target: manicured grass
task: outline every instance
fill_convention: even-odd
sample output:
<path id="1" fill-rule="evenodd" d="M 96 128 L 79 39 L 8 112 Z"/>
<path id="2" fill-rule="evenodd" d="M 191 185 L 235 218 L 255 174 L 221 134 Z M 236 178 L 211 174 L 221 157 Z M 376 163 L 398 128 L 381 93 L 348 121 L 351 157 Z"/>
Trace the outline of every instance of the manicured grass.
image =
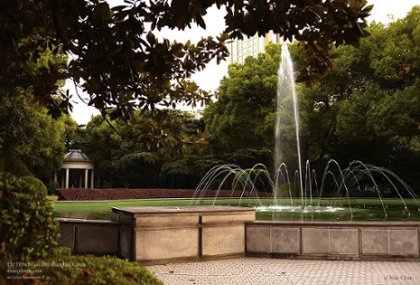
<path id="1" fill-rule="evenodd" d="M 75 202 L 69 201 L 60 201 L 53 203 L 54 209 L 57 211 L 88 211 L 109 210 L 113 207 L 135 207 L 158 206 L 192 206 L 197 204 L 197 201 L 198 200 L 184 199 L 138 199 L 134 200 L 124 200 L 102 201 L 79 201 Z M 233 204 L 237 203 L 237 199 L 218 199 L 217 204 Z M 207 199 L 200 202 L 198 202 L 198 205 L 213 205 L 213 200 Z"/>
<path id="2" fill-rule="evenodd" d="M 108 219 L 110 211 L 112 207 L 136 207 L 159 206 L 183 206 L 206 205 L 228 205 L 235 206 L 256 207 L 262 205 L 267 206 L 273 204 L 272 199 L 250 199 L 246 198 L 242 199 L 235 198 L 229 199 L 225 199 L 221 198 L 216 200 L 212 199 L 203 199 L 199 201 L 191 199 L 152 199 L 130 200 L 96 201 L 63 201 L 53 202 L 53 206 L 58 217 L 69 217 L 91 219 Z M 351 198 L 350 202 L 352 209 L 354 220 L 381 220 L 385 219 L 394 220 L 420 220 L 419 206 L 418 201 L 411 199 L 405 199 L 410 215 L 400 199 L 383 199 L 382 201 L 386 209 L 387 215 L 386 217 L 380 200 L 373 198 Z M 351 215 L 348 209 L 341 211 L 332 213 L 316 213 L 308 211 L 304 215 L 313 220 L 349 220 Z M 312 202 L 308 199 L 305 205 L 322 206 L 331 206 L 348 208 L 349 204 L 348 199 L 338 198 L 332 199 L 313 199 Z M 287 213 L 265 213 L 257 213 L 257 218 L 265 220 L 271 219 L 292 220 L 306 219 L 299 212 Z M 278 199 L 278 205 L 291 205 L 291 201 L 288 199 Z M 297 198 L 293 200 L 293 206 L 301 206 L 301 200 Z"/>
<path id="3" fill-rule="evenodd" d="M 250 207 L 259 205 L 256 199 L 238 199 L 217 199 L 215 202 L 214 199 L 204 199 L 199 201 L 192 199 L 147 199 L 125 200 L 99 201 L 60 201 L 52 203 L 55 211 L 59 217 L 69 217 L 84 218 L 101 219 L 99 218 L 108 219 L 112 207 L 136 207 L 159 206 L 184 206 L 207 205 L 229 205 L 236 206 L 238 205 Z M 261 200 L 264 205 L 270 205 L 270 199 Z"/>

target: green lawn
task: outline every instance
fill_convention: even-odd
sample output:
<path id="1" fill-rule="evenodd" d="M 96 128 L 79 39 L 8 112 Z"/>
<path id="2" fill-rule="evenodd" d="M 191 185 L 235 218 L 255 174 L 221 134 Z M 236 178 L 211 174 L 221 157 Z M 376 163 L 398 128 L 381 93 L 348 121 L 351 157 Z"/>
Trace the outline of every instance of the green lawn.
<path id="1" fill-rule="evenodd" d="M 124 200 L 102 201 L 61 201 L 52 203 L 55 210 L 58 216 L 63 217 L 91 218 L 95 219 L 102 218 L 108 218 L 110 211 L 112 207 L 136 207 L 159 206 L 187 206 L 202 205 L 213 205 L 214 201 L 213 199 L 206 199 L 199 202 L 197 200 L 187 199 L 137 199 L 135 200 Z M 217 205 L 238 205 L 238 199 L 217 199 Z M 243 199 L 240 203 L 244 206 L 253 206 L 257 204 L 254 199 Z"/>
<path id="2" fill-rule="evenodd" d="M 215 199 L 204 199 L 199 201 L 191 199 L 152 199 L 130 200 L 96 201 L 65 201 L 51 202 L 58 217 L 67 217 L 91 219 L 108 219 L 112 207 L 136 207 L 159 206 L 183 206 L 206 205 L 224 205 L 254 207 L 261 205 L 271 205 L 272 199 L 240 199 L 236 198 L 226 199 L 222 199 L 213 200 Z M 394 220 L 420 220 L 419 205 L 417 201 L 413 199 L 406 199 L 405 201 L 410 212 L 409 216 L 407 210 L 400 199 L 383 199 L 388 216 L 384 218 L 384 212 L 380 200 L 371 198 L 352 198 L 350 201 L 355 220 L 381 220 L 385 219 Z M 304 215 L 309 215 L 308 219 L 321 220 L 349 220 L 350 215 L 348 210 L 343 210 L 338 212 L 317 214 L 310 211 Z M 265 220 L 274 219 L 289 219 L 293 220 L 306 219 L 299 213 L 294 212 L 292 213 L 258 213 L 256 218 Z M 343 207 L 348 209 L 349 201 L 346 199 L 312 199 L 312 205 L 330 206 Z M 278 205 L 291 205 L 290 199 L 278 199 Z M 298 197 L 292 201 L 295 206 L 299 206 L 301 201 Z M 307 200 L 307 206 L 311 200 Z"/>

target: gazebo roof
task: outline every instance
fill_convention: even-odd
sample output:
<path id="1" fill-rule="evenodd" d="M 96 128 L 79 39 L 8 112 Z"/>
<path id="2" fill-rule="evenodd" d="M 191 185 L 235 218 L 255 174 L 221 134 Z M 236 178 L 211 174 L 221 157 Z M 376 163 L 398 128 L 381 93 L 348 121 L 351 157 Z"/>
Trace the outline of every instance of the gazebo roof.
<path id="1" fill-rule="evenodd" d="M 70 149 L 68 153 L 65 154 L 64 158 L 64 162 L 91 162 L 88 156 L 85 154 L 79 149 Z"/>

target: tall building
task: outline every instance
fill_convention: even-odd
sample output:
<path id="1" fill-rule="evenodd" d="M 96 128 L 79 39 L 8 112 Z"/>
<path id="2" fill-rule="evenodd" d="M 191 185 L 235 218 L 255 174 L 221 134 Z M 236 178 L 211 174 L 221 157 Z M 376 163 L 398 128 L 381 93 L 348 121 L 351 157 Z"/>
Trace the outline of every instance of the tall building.
<path id="1" fill-rule="evenodd" d="M 280 43 L 280 36 L 271 31 L 263 37 L 259 37 L 257 34 L 251 37 L 244 37 L 244 40 L 235 39 L 227 43 L 227 46 L 230 54 L 228 60 L 228 64 L 234 64 L 236 63 L 243 64 L 246 57 L 250 56 L 254 57 L 261 53 L 265 53 L 265 47 L 270 43 Z"/>

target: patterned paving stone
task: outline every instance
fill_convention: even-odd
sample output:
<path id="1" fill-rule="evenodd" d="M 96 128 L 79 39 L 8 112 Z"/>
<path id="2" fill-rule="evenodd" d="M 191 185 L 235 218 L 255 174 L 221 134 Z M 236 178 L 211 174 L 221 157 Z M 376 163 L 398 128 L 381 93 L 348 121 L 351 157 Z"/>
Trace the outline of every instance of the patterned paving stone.
<path id="1" fill-rule="evenodd" d="M 358 261 L 296 260 L 261 258 L 237 258 L 230 259 L 183 263 L 177 263 L 149 266 L 148 268 L 152 271 L 167 285 L 251 285 L 255 284 L 292 285 L 385 285 L 401 284 L 406 285 L 420 285 L 420 262 L 402 261 Z"/>

